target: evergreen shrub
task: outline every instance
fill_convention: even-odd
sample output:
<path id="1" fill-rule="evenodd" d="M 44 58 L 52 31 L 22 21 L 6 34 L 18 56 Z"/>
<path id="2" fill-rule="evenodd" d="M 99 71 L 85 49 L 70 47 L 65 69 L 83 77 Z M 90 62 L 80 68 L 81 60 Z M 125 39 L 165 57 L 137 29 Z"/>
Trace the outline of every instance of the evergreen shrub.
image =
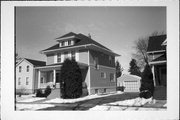
<path id="1" fill-rule="evenodd" d="M 66 59 L 63 64 L 61 68 L 60 79 L 60 90 L 61 88 L 60 92 L 62 93 L 60 93 L 62 98 L 66 99 L 67 98 L 77 98 L 81 96 L 82 94 L 82 77 L 81 70 L 78 65 L 77 63 L 73 58 L 72 60 Z"/>
<path id="2" fill-rule="evenodd" d="M 148 98 L 152 97 L 154 92 L 154 88 L 153 75 L 151 69 L 151 67 L 147 64 L 145 67 L 143 72 L 142 75 L 141 81 L 140 92 L 139 96 L 142 98 L 142 97 L 147 99 Z"/>

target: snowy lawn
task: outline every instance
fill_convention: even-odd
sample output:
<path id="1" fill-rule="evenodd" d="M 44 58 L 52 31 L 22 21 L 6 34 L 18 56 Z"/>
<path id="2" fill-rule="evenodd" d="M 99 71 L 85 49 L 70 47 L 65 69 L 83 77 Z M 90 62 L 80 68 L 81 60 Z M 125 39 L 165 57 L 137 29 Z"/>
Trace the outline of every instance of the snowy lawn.
<path id="1" fill-rule="evenodd" d="M 40 100 L 47 99 L 44 97 L 45 98 L 40 97 L 42 98 L 38 97 L 35 97 L 35 94 L 31 94 L 29 95 L 22 95 L 20 98 L 17 94 L 16 97 L 16 101 L 19 102 L 34 102 Z"/>
<path id="2" fill-rule="evenodd" d="M 154 102 L 154 100 L 152 98 L 146 99 L 138 97 L 134 99 L 132 99 L 121 101 L 114 102 L 112 103 L 108 103 L 111 105 L 118 105 L 121 106 L 119 105 L 124 106 L 142 106 L 148 103 L 149 103 L 149 104 Z"/>
<path id="3" fill-rule="evenodd" d="M 146 99 L 138 97 L 136 98 L 127 100 L 114 102 L 112 103 L 104 104 L 100 105 L 96 105 L 95 107 L 89 109 L 89 111 L 97 111 L 101 110 L 99 111 L 120 110 L 122 111 L 127 110 L 129 111 L 136 110 L 134 111 L 138 110 L 142 111 L 147 110 L 153 111 L 156 110 L 154 111 L 159 110 L 167 110 L 162 107 L 166 107 L 166 104 L 164 105 L 160 108 L 148 108 L 142 107 L 146 104 L 148 104 L 152 105 L 156 103 L 156 100 L 152 99 L 153 98 Z"/>
<path id="4" fill-rule="evenodd" d="M 53 99 L 43 102 L 44 103 L 74 103 L 87 100 L 92 100 L 90 99 L 105 97 L 116 94 L 116 95 L 121 94 L 122 94 L 124 93 L 119 91 L 116 93 L 112 93 L 104 95 L 98 95 L 98 94 L 86 96 L 81 98 L 73 99 L 67 99 L 57 98 Z"/>
<path id="5" fill-rule="evenodd" d="M 16 104 L 16 109 L 17 111 L 28 110 L 26 111 L 30 110 L 28 111 L 35 110 L 42 109 L 50 107 L 54 107 L 56 105 L 46 104 Z"/>

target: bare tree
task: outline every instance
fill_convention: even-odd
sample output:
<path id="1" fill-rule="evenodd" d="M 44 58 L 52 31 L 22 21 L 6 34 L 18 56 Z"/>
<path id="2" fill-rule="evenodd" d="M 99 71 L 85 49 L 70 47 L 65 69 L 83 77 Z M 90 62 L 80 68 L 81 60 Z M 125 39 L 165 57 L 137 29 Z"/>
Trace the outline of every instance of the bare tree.
<path id="1" fill-rule="evenodd" d="M 147 52 L 149 37 L 150 36 L 156 36 L 160 35 L 165 34 L 164 30 L 163 32 L 158 32 L 156 31 L 154 32 L 148 36 L 144 37 L 141 37 L 134 42 L 134 47 L 136 52 L 132 54 L 133 58 L 135 58 L 137 61 L 138 66 L 142 69 L 143 67 L 144 69 L 145 65 L 149 63 Z"/>

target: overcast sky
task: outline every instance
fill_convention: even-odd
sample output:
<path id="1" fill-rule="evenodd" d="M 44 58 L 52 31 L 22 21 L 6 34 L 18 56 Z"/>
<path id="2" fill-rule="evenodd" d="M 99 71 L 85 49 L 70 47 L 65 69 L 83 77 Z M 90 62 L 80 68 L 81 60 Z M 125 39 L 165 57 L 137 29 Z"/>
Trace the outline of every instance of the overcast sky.
<path id="1" fill-rule="evenodd" d="M 113 51 L 121 55 L 122 56 L 117 58 L 124 69 L 125 74 L 129 67 L 129 63 L 131 59 L 133 51 L 135 52 L 133 48 L 134 42 L 136 40 L 140 37 L 144 37 L 149 35 L 155 31 L 162 32 L 166 32 L 166 7 L 17 7 L 16 12 L 16 50 L 20 57 L 24 57 L 38 60 L 42 60 L 46 61 L 45 55 L 41 54 L 40 55 L 40 51 L 49 47 L 57 43 L 54 39 L 65 34 L 69 32 L 81 33 L 87 35 L 90 33 L 92 38 L 103 45 L 109 48 Z"/>

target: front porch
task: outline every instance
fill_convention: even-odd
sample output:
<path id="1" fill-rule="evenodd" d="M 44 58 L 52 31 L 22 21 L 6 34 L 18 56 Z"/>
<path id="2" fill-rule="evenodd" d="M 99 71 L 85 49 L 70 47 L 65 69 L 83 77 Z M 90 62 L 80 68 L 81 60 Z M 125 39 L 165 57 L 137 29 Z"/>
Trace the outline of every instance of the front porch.
<path id="1" fill-rule="evenodd" d="M 34 88 L 37 89 L 44 89 L 48 86 L 50 86 L 52 88 L 60 88 L 60 76 L 62 64 L 58 63 L 60 64 L 46 65 L 48 66 L 39 67 L 35 68 L 35 84 Z M 83 82 L 87 82 L 87 77 L 88 65 L 80 63 L 78 63 L 79 67 L 80 67 L 83 79 Z"/>

